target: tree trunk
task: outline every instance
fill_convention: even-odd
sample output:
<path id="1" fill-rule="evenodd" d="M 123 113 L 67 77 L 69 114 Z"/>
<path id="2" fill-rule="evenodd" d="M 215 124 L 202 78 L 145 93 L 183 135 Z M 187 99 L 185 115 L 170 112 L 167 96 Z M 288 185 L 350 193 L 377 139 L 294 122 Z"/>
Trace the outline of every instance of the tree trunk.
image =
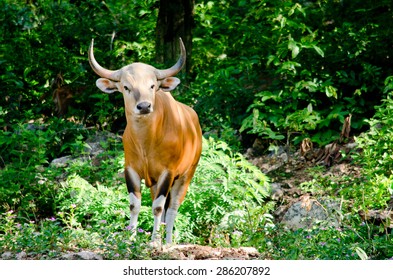
<path id="1" fill-rule="evenodd" d="M 158 18 L 156 28 L 156 61 L 161 64 L 165 64 L 165 66 L 169 66 L 177 60 L 180 54 L 179 41 L 179 37 L 181 37 L 184 43 L 187 53 L 187 60 L 185 68 L 187 74 L 189 73 L 191 66 L 192 40 L 192 29 L 194 25 L 194 0 L 160 0 L 160 4 Z"/>

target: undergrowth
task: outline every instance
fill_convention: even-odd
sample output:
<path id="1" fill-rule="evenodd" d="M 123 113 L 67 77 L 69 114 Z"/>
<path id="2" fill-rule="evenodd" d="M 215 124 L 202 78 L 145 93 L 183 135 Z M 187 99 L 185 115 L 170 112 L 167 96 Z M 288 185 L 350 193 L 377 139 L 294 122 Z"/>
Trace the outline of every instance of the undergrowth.
<path id="1" fill-rule="evenodd" d="M 78 135 L 66 144 L 74 149 L 57 155 L 67 156 L 66 162 L 59 165 L 50 162 L 51 145 L 43 145 L 57 137 L 52 125 L 40 128 L 20 126 L 19 144 L 7 141 L 6 145 L 20 145 L 24 152 L 19 158 L 9 156 L 10 162 L 0 172 L 4 179 L 0 185 L 2 190 L 1 203 L 4 212 L 0 217 L 0 251 L 25 251 L 37 254 L 37 258 L 52 258 L 64 251 L 87 249 L 101 252 L 105 258 L 114 259 L 129 258 L 136 259 L 152 257 L 141 248 L 147 246 L 153 224 L 150 193 L 147 188 L 143 188 L 142 199 L 143 203 L 139 217 L 137 238 L 132 242 L 127 228 L 129 215 L 129 203 L 124 179 L 118 174 L 123 170 L 124 156 L 119 144 L 100 143 L 109 150 L 99 156 L 99 165 L 95 162 L 98 158 L 88 154 L 88 140 L 82 141 Z M 209 244 L 219 246 L 238 246 L 259 236 L 257 233 L 272 224 L 272 218 L 269 214 L 272 208 L 271 204 L 264 202 L 269 193 L 268 178 L 239 154 L 234 152 L 224 143 L 210 139 L 203 142 L 203 155 L 185 201 L 181 207 L 175 224 L 174 241 L 180 243 Z M 38 143 L 41 150 L 39 155 L 35 154 L 36 150 L 23 145 Z M 23 165 L 24 157 L 29 158 L 30 165 Z M 16 166 L 24 176 L 16 176 Z M 86 131 L 86 138 L 92 137 L 94 133 Z M 33 156 L 38 157 L 34 163 Z"/>
<path id="2" fill-rule="evenodd" d="M 393 256 L 393 243 L 391 229 L 384 223 L 378 225 L 360 220 L 358 210 L 385 210 L 393 191 L 392 185 L 393 176 L 391 169 L 393 158 L 390 154 L 392 141 L 393 100 L 391 95 L 392 77 L 386 80 L 386 98 L 373 118 L 369 120 L 370 130 L 356 138 L 358 149 L 351 157 L 361 170 L 359 177 L 344 176 L 340 178 L 323 176 L 323 168 L 309 169 L 314 178 L 298 187 L 309 193 L 339 198 L 343 202 L 340 211 L 341 226 L 331 226 L 322 222 L 309 229 L 290 231 L 274 221 L 272 214 L 275 204 L 269 200 L 269 178 L 223 141 L 204 139 L 202 156 L 196 173 L 175 223 L 174 239 L 175 243 L 193 243 L 203 245 L 231 247 L 248 246 L 256 247 L 261 253 L 261 258 L 277 259 L 387 259 Z M 128 229 L 128 198 L 124 179 L 119 176 L 125 162 L 120 139 L 110 137 L 100 142 L 103 152 L 98 156 L 90 156 L 88 140 L 97 133 L 65 121 L 54 120 L 44 125 L 36 123 L 12 126 L 13 131 L 2 131 L 0 137 L 1 166 L 0 197 L 0 253 L 8 251 L 15 252 L 25 251 L 34 258 L 53 259 L 68 251 L 92 250 L 101 254 L 107 259 L 148 259 L 155 258 L 147 248 L 151 235 L 152 227 L 151 198 L 147 188 L 143 188 L 143 202 L 135 239 L 131 237 L 132 233 Z M 66 155 L 69 159 L 64 166 L 51 165 L 52 160 Z"/>

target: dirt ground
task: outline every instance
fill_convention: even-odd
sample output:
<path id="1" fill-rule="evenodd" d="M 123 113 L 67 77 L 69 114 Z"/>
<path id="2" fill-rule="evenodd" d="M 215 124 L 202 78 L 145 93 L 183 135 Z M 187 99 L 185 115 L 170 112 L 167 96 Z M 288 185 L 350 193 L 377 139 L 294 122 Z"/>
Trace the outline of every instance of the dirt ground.
<path id="1" fill-rule="evenodd" d="M 192 245 L 176 245 L 163 249 L 159 254 L 163 256 L 167 255 L 169 259 L 185 260 L 247 260 L 258 259 L 260 254 L 256 249 L 251 247 L 229 248 L 213 248 L 208 246 Z"/>

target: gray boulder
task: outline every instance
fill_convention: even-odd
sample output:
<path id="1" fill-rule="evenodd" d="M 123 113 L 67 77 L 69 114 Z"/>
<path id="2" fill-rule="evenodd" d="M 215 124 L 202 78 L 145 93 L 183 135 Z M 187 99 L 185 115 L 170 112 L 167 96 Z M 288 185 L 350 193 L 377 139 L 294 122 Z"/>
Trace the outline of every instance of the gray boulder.
<path id="1" fill-rule="evenodd" d="M 330 226 L 339 227 L 340 225 L 340 202 L 337 200 L 323 198 L 318 200 L 307 195 L 303 195 L 298 201 L 293 203 L 288 209 L 283 216 L 281 222 L 285 225 L 290 229 L 295 230 L 301 228 L 310 228 L 315 225 L 319 223 L 323 223 Z"/>

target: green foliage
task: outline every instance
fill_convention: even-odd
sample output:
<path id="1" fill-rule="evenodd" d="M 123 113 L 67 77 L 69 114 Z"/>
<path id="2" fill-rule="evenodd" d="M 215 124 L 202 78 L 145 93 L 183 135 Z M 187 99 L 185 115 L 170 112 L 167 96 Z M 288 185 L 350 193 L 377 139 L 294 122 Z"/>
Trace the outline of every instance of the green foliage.
<path id="1" fill-rule="evenodd" d="M 227 245 L 231 243 L 230 238 L 236 235 L 241 235 L 242 242 L 251 240 L 256 233 L 272 222 L 268 214 L 273 205 L 266 204 L 265 199 L 269 193 L 268 178 L 257 168 L 251 164 L 240 154 L 232 152 L 229 146 L 222 141 L 204 140 L 203 153 L 196 174 L 185 201 L 182 205 L 180 212 L 190 217 L 188 228 L 193 230 L 193 234 L 203 242 L 207 242 L 219 245 Z"/>
<path id="2" fill-rule="evenodd" d="M 61 120 L 54 119 L 52 123 L 44 125 L 38 123 L 20 124 L 12 126 L 9 131 L 0 131 L 0 156 L 2 168 L 0 170 L 0 175 L 2 179 L 0 182 L 0 209 L 4 211 L 11 209 L 16 210 L 20 208 L 24 215 L 31 218 L 38 216 L 45 215 L 53 211 L 53 201 L 57 187 L 56 178 L 61 171 L 54 168 L 45 168 L 52 159 L 66 154 L 80 152 L 82 148 L 81 138 L 87 136 L 87 130 L 80 126 Z"/>
<path id="3" fill-rule="evenodd" d="M 356 195 L 363 197 L 359 207 L 363 209 L 378 208 L 382 208 L 386 207 L 388 201 L 393 192 L 393 175 L 392 171 L 393 165 L 393 158 L 391 152 L 393 148 L 393 132 L 392 128 L 393 124 L 393 77 L 388 77 L 385 81 L 386 88 L 385 89 L 386 96 L 381 105 L 376 107 L 376 113 L 373 118 L 367 121 L 370 126 L 369 130 L 355 139 L 363 153 L 356 156 L 356 159 L 363 168 L 363 175 L 365 178 L 354 191 L 360 194 Z"/>
<path id="4" fill-rule="evenodd" d="M 388 259 L 393 253 L 393 241 L 391 236 L 387 235 L 380 235 L 378 228 L 372 225 L 362 224 L 359 225 L 357 219 L 351 215 L 344 222 L 345 224 L 352 223 L 356 223 L 353 227 L 350 224 L 341 228 L 337 228 L 321 224 L 309 229 L 300 229 L 293 232 L 280 227 L 275 228 L 269 231 L 264 240 L 260 245 L 259 250 L 264 253 L 265 258 L 291 260 L 347 260 L 370 259 Z"/>
<path id="5" fill-rule="evenodd" d="M 135 238 L 131 238 L 133 233 L 129 230 L 117 231 L 116 227 L 109 224 L 102 223 L 98 230 L 91 228 L 84 229 L 80 227 L 76 228 L 63 228 L 62 222 L 53 217 L 41 221 L 37 223 L 33 221 L 26 222 L 22 224 L 17 221 L 16 216 L 12 210 L 0 216 L 0 252 L 9 251 L 14 252 L 22 250 L 29 255 L 30 258 L 39 259 L 60 259 L 65 252 L 79 249 L 99 250 L 105 259 L 152 259 L 151 252 L 148 246 L 148 240 L 151 234 L 139 229 Z"/>
<path id="6" fill-rule="evenodd" d="M 17 163 L 19 167 L 32 155 L 28 153 L 20 158 L 9 157 L 14 161 L 1 170 L 7 184 L 2 185 L 2 200 L 8 204 L 0 218 L 0 251 L 24 251 L 34 258 L 59 258 L 63 252 L 86 249 L 91 250 L 99 250 L 106 259 L 150 259 L 154 257 L 148 247 L 153 223 L 151 209 L 152 202 L 147 188 L 143 189 L 142 209 L 139 219 L 139 225 L 135 236 L 127 229 L 128 221 L 128 198 L 124 181 L 117 176 L 124 163 L 123 152 L 119 149 L 114 149 L 107 143 L 108 152 L 101 157 L 101 163 L 98 167 L 89 160 L 74 160 L 64 168 L 58 169 L 44 163 L 38 166 L 32 164 L 31 170 L 24 166 L 25 176 L 8 174 Z M 219 246 L 255 246 L 266 258 L 281 259 L 357 259 L 365 257 L 379 259 L 389 258 L 392 253 L 392 240 L 382 227 L 361 223 L 356 213 L 347 212 L 344 216 L 343 228 L 333 228 L 322 224 L 309 230 L 287 231 L 274 223 L 270 213 L 274 205 L 266 202 L 269 191 L 268 178 L 223 142 L 210 139 L 203 142 L 203 154 L 195 176 L 185 200 L 179 210 L 179 214 L 175 224 L 175 241 L 183 243 L 191 242 Z M 307 191 L 320 193 L 326 187 L 336 193 L 338 184 L 343 187 L 338 190 L 345 200 L 356 199 L 364 194 L 357 193 L 357 188 L 344 187 L 345 183 L 350 184 L 357 180 L 344 178 L 342 182 L 336 184 L 328 180 L 322 181 L 316 179 L 302 186 Z M 75 135 L 74 140 L 78 148 L 72 150 L 73 155 L 79 155 L 86 145 L 84 140 Z M 37 142 L 43 135 L 21 129 L 21 135 L 28 135 L 33 144 Z M 367 189 L 367 185 L 361 185 L 365 190 L 372 191 L 375 202 L 384 200 L 377 197 L 374 189 Z M 37 154 L 38 158 L 46 159 L 50 149 Z M 19 187 L 17 195 L 9 192 L 7 186 Z M 384 194 L 391 181 L 381 178 L 386 187 L 381 189 Z M 20 178 L 27 180 L 31 185 L 21 184 Z M 49 139 L 51 129 L 50 125 L 45 131 Z M 366 198 L 364 202 L 369 208 L 371 199 Z M 361 200 L 355 200 L 356 211 Z M 21 137 L 20 144 L 28 142 Z"/>
<path id="7" fill-rule="evenodd" d="M 295 230 L 288 230 L 285 226 L 278 224 L 273 228 L 266 231 L 264 238 L 259 241 L 257 248 L 266 258 L 279 259 L 301 259 L 312 260 L 316 259 L 333 260 L 374 259 L 389 259 L 393 253 L 393 237 L 388 226 L 389 221 L 378 224 L 372 221 L 363 221 L 358 211 L 362 210 L 366 211 L 378 206 L 385 210 L 386 202 L 386 186 L 377 186 L 375 177 L 346 175 L 340 177 L 332 176 L 331 172 L 322 167 L 309 169 L 309 172 L 313 179 L 300 184 L 299 188 L 318 200 L 330 197 L 336 199 L 340 197 L 340 209 L 335 212 L 340 221 L 339 226 L 333 226 L 326 221 L 320 221 L 311 228 L 306 228 Z"/>
<path id="8" fill-rule="evenodd" d="M 31 203 L 23 200 L 7 206 L 8 211 L 0 218 L 0 243 L 2 250 L 24 250 L 49 257 L 57 257 L 60 252 L 75 247 L 102 250 L 107 258 L 152 258 L 146 250 L 153 223 L 151 208 L 152 202 L 147 188 L 143 188 L 142 208 L 139 217 L 139 225 L 136 238 L 131 239 L 131 233 L 127 230 L 128 220 L 128 207 L 129 203 L 124 180 L 114 180 L 124 163 L 123 151 L 114 151 L 107 160 L 102 162 L 103 168 L 97 168 L 88 161 L 74 160 L 59 172 L 52 173 L 55 168 L 40 166 L 41 180 L 28 188 L 21 189 L 15 198 L 24 193 Z M 272 218 L 269 214 L 272 205 L 264 203 L 269 191 L 268 178 L 239 154 L 232 151 L 227 144 L 210 139 L 204 141 L 204 150 L 198 170 L 183 204 L 180 208 L 175 227 L 175 239 L 179 242 L 194 242 L 230 246 L 238 246 L 254 242 L 264 234 L 264 229 L 273 225 Z M 52 209 L 42 212 L 43 206 L 38 203 L 45 199 Z M 10 193 L 3 192 L 4 202 L 12 201 Z M 20 187 L 20 182 L 14 182 L 7 177 L 8 182 Z M 41 183 L 46 188 L 36 189 Z M 33 215 L 36 208 L 40 215 Z M 37 176 L 35 172 L 28 177 Z M 105 177 L 113 178 L 106 181 Z M 26 218 L 31 222 L 25 223 Z M 30 204 L 34 202 L 35 208 Z"/>
<path id="9" fill-rule="evenodd" d="M 254 101 L 248 110 L 252 114 L 245 118 L 242 124 L 241 131 L 247 131 L 268 139 L 279 140 L 290 137 L 293 133 L 297 134 L 294 140 L 296 145 L 305 137 L 311 137 L 310 133 L 315 134 L 315 130 L 320 132 L 322 127 L 331 127 L 334 119 L 342 121 L 348 112 L 340 110 L 339 114 L 332 118 L 331 114 L 327 114 L 320 109 L 329 107 L 325 103 L 335 104 L 338 97 L 337 89 L 333 85 L 331 74 L 322 72 L 325 54 L 320 46 L 322 38 L 316 22 L 309 21 L 314 15 L 313 7 L 304 7 L 298 3 L 292 3 L 292 1 L 279 2 L 270 16 L 264 13 L 259 15 L 267 21 L 269 28 L 265 31 L 264 44 L 268 46 L 267 40 L 271 41 L 271 46 L 266 54 L 267 76 L 274 76 L 270 90 L 256 93 Z M 332 137 L 325 137 L 318 133 L 311 138 L 320 145 L 332 140 Z M 326 93 L 326 97 L 321 95 Z"/>
<path id="10" fill-rule="evenodd" d="M 58 73 L 62 73 L 66 84 L 70 85 L 75 97 L 71 114 L 78 120 L 105 126 L 124 116 L 122 95 L 93 95 L 99 90 L 94 87 L 94 81 L 97 77 L 91 70 L 87 60 L 87 50 L 92 38 L 95 38 L 96 56 L 102 65 L 112 69 L 119 68 L 127 62 L 143 59 L 148 61 L 152 59 L 152 51 L 155 42 L 150 39 L 154 33 L 155 19 L 157 15 L 157 9 L 151 9 L 155 4 L 154 0 L 138 1 L 57 1 L 44 0 L 24 2 L 12 0 L 7 0 L 0 3 L 2 13 L 0 17 L 0 26 L 3 35 L 0 39 L 0 76 L 1 82 L 0 89 L 3 94 L 0 100 L 0 105 L 6 115 L 7 124 L 12 124 L 20 120 L 27 120 L 38 117 L 52 115 L 53 107 L 51 97 L 53 89 L 51 83 Z"/>
<path id="11" fill-rule="evenodd" d="M 128 207 L 128 201 L 123 188 L 109 188 L 100 184 L 95 187 L 82 178 L 76 175 L 70 175 L 59 190 L 59 193 L 57 197 L 57 203 L 59 212 L 58 214 L 68 228 L 80 227 L 83 223 L 83 227 L 89 226 L 98 229 L 101 223 L 110 223 L 115 228 L 114 224 L 119 223 L 123 223 L 126 216 L 125 211 Z M 124 228 L 123 224 L 116 226 L 119 228 Z"/>
<path id="12" fill-rule="evenodd" d="M 190 88 L 182 88 L 178 99 L 194 105 L 200 116 L 204 130 L 212 132 L 228 143 L 234 144 L 240 132 L 259 136 L 269 141 L 286 139 L 297 144 L 305 137 L 310 137 L 315 143 L 324 144 L 337 138 L 344 118 L 352 112 L 352 127 L 357 130 L 364 128 L 364 119 L 373 115 L 374 105 L 380 103 L 384 77 L 391 74 L 392 66 L 387 63 L 388 51 L 386 47 L 393 38 L 389 11 L 392 7 L 391 1 L 325 1 L 314 2 L 306 1 L 201 1 L 195 3 L 195 27 L 193 31 L 193 62 Z M 154 51 L 154 35 L 159 6 L 155 0 L 137 1 L 64 1 L 56 2 L 43 0 L 26 3 L 13 0 L 1 1 L 0 26 L 2 30 L 0 60 L 1 97 L 0 104 L 5 126 L 16 123 L 20 120 L 29 120 L 53 114 L 51 82 L 58 73 L 63 73 L 65 81 L 75 94 L 69 115 L 80 121 L 110 130 L 119 129 L 113 121 L 124 123 L 123 99 L 119 94 L 107 95 L 99 93 L 94 86 L 95 75 L 88 64 L 86 52 L 91 39 L 95 37 L 97 58 L 104 67 L 116 69 L 132 61 L 152 62 Z"/>
<path id="13" fill-rule="evenodd" d="M 213 129 L 221 136 L 223 124 L 228 123 L 235 131 L 246 132 L 270 141 L 284 139 L 297 145 L 303 138 L 308 137 L 315 143 L 322 145 L 337 139 L 344 119 L 350 112 L 353 116 L 352 123 L 353 130 L 365 129 L 363 120 L 373 114 L 374 106 L 380 102 L 383 85 L 383 77 L 390 74 L 393 68 L 385 62 L 389 55 L 386 49 L 386 42 L 392 42 L 385 24 L 392 25 L 388 11 L 391 7 L 391 1 L 381 1 L 376 4 L 371 1 L 321 1 L 317 2 L 295 1 L 265 1 L 202 1 L 196 4 L 196 18 L 197 26 L 194 33 L 194 49 L 193 53 L 195 82 L 191 85 L 198 97 L 195 107 L 202 118 L 205 130 L 209 131 Z"/>

